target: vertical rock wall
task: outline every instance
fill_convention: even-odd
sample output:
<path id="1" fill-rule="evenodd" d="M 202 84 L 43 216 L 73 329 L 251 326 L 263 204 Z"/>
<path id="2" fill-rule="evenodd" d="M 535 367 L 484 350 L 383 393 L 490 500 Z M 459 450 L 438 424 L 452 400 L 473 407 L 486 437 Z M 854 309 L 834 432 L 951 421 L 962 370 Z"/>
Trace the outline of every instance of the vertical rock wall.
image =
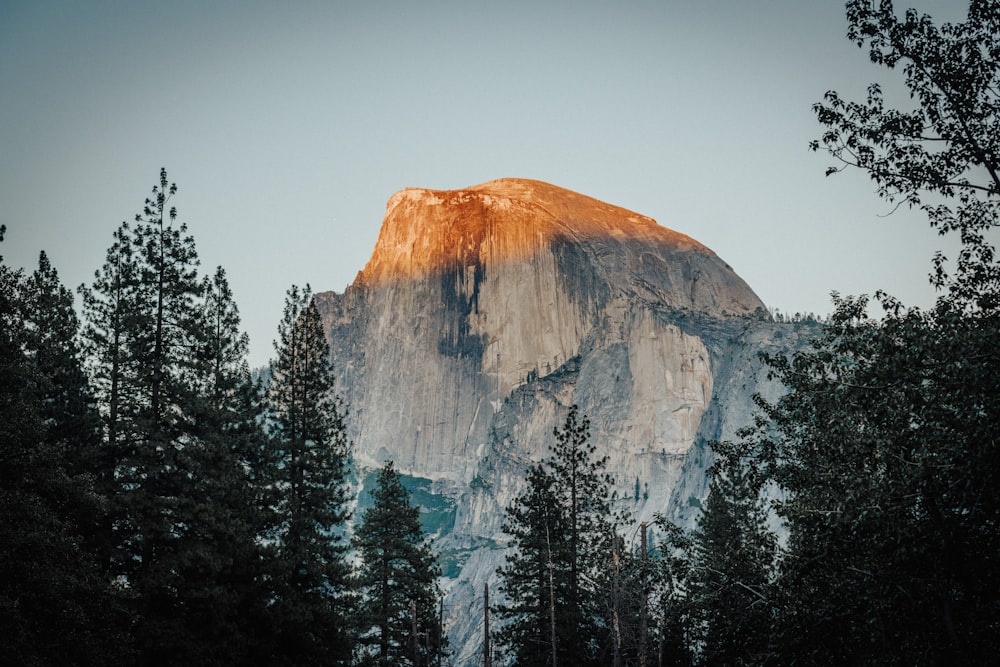
<path id="1" fill-rule="evenodd" d="M 547 456 L 552 430 L 575 402 L 590 419 L 599 454 L 606 454 L 623 503 L 641 521 L 660 511 L 684 518 L 687 505 L 704 494 L 705 440 L 730 436 L 751 411 L 751 395 L 762 386 L 754 363 L 756 349 L 767 341 L 755 332 L 766 326 L 763 304 L 737 275 L 709 249 L 638 214 L 536 181 L 505 179 L 458 191 L 405 190 L 392 197 L 372 259 L 344 294 L 324 293 L 315 297 L 329 330 L 339 387 L 349 407 L 349 428 L 359 466 L 372 468 L 391 458 L 402 473 L 427 479 L 454 507 L 454 520 L 438 538 L 438 549 L 448 553 L 450 632 L 459 664 L 471 659 L 479 637 L 474 606 L 479 590 L 503 559 L 502 511 L 522 489 L 526 466 Z"/>

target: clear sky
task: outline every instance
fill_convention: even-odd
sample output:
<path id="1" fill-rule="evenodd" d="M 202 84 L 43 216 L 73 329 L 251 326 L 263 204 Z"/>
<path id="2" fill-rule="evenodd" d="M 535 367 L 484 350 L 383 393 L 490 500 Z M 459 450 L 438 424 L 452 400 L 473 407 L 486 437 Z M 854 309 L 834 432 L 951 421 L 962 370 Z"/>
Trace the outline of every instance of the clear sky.
<path id="1" fill-rule="evenodd" d="M 345 289 L 373 250 L 387 199 L 403 186 L 454 189 L 502 177 L 538 178 L 641 213 L 708 245 L 737 271 L 767 304 L 786 312 L 830 312 L 830 290 L 852 295 L 885 289 L 912 305 L 927 305 L 934 299 L 926 278 L 934 248 L 946 247 L 920 216 L 888 212 L 864 174 L 850 172 L 825 179 L 828 157 L 807 151 L 808 142 L 821 134 L 810 108 L 829 88 L 859 98 L 868 82 L 881 76 L 846 38 L 842 3 L 835 0 L 477 1 L 473 0 L 262 2 L 0 0 L 0 221 L 9 230 L 0 250 L 8 264 L 33 268 L 43 248 L 70 288 L 91 280 L 120 221 L 135 217 L 163 165 L 180 188 L 174 202 L 197 242 L 204 270 L 225 266 L 251 340 L 251 364 L 266 363 L 288 285 L 310 283 L 315 291 Z M 920 0 L 914 4 L 937 17 L 960 20 L 965 1 Z"/>

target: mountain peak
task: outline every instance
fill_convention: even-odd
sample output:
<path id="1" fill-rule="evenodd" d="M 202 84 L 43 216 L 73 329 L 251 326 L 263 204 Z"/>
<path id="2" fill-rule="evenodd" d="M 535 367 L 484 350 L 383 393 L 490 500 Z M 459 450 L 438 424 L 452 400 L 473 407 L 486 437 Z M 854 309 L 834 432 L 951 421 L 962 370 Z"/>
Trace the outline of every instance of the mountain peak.
<path id="1" fill-rule="evenodd" d="M 747 317 L 764 305 L 733 269 L 703 245 L 644 216 L 550 184 L 524 179 L 501 179 L 459 190 L 405 189 L 390 198 L 375 251 L 356 282 L 343 293 L 317 293 L 317 305 L 327 327 L 339 392 L 350 409 L 347 424 L 359 476 L 392 459 L 400 472 L 422 481 L 439 532 L 434 539 L 448 560 L 450 609 L 467 609 L 504 559 L 503 511 L 523 492 L 526 469 L 550 452 L 552 433 L 572 404 L 591 417 L 597 446 L 621 498 L 631 498 L 637 522 L 689 512 L 690 498 L 702 499 L 707 491 L 704 449 L 694 444 L 734 437 L 733 426 L 746 423 L 753 408 L 752 394 L 766 387 L 756 379 L 760 319 Z M 456 611 L 448 620 L 457 662 L 470 664 L 480 647 L 478 619 Z"/>
<path id="2" fill-rule="evenodd" d="M 493 264 L 527 259 L 557 241 L 632 240 L 675 249 L 711 253 L 706 247 L 689 237 L 659 225 L 651 218 L 542 181 L 517 178 L 502 178 L 466 188 L 453 190 L 407 188 L 394 194 L 387 203 L 386 213 L 374 253 L 359 277 L 364 284 L 375 285 L 448 271 L 458 266 L 485 263 Z"/>

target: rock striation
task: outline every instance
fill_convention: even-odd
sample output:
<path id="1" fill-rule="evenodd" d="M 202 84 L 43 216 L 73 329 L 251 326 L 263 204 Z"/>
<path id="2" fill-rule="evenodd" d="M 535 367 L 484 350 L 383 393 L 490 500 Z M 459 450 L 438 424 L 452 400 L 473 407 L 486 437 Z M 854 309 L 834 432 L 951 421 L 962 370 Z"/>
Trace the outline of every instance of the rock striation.
<path id="1" fill-rule="evenodd" d="M 650 520 L 657 511 L 688 520 L 706 490 L 707 440 L 730 437 L 750 420 L 753 392 L 772 394 L 778 390 L 762 380 L 756 356 L 760 349 L 784 347 L 782 326 L 770 322 L 764 304 L 735 272 L 709 248 L 642 215 L 543 182 L 522 179 L 503 179 L 460 190 L 405 189 L 391 197 L 372 258 L 344 293 L 324 292 L 315 296 L 329 333 L 340 391 L 349 407 L 349 428 L 359 468 L 371 469 L 389 459 L 438 498 L 437 548 L 447 556 L 448 616 L 458 664 L 473 660 L 479 638 L 477 594 L 503 558 L 502 511 L 522 489 L 526 467 L 547 455 L 552 432 L 574 402 L 591 418 L 593 438 L 635 520 Z"/>

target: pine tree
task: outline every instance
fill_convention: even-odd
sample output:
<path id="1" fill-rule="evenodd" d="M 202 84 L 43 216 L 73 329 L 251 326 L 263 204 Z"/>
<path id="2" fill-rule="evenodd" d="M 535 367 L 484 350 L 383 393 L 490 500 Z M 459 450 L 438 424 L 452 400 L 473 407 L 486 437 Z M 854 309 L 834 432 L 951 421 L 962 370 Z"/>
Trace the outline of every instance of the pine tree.
<path id="1" fill-rule="evenodd" d="M 122 664 L 129 651 L 111 586 L 87 548 L 88 512 L 100 512 L 88 477 L 79 473 L 80 452 L 91 444 L 85 387 L 77 383 L 79 368 L 72 349 L 73 323 L 63 289 L 43 253 L 38 270 L 30 279 L 0 263 L 0 502 L 0 614 L 0 662 L 7 664 Z M 64 325 L 47 332 L 44 327 L 58 323 Z"/>
<path id="2" fill-rule="evenodd" d="M 549 459 L 529 471 L 528 488 L 508 511 L 504 531 L 513 538 L 515 550 L 499 573 L 505 601 L 498 605 L 496 611 L 508 624 L 498 638 L 516 657 L 516 664 L 543 664 L 586 665 L 610 660 L 613 647 L 611 636 L 612 616 L 610 569 L 616 540 L 615 517 L 611 509 L 611 479 L 603 470 L 607 457 L 595 458 L 596 447 L 590 441 L 590 421 L 585 415 L 580 419 L 576 405 L 570 408 L 564 426 L 553 430 L 555 440 Z M 531 635 L 528 618 L 544 610 L 539 606 L 542 601 L 549 602 L 549 639 Z M 531 572 L 531 579 L 525 579 L 524 572 Z"/>
<path id="3" fill-rule="evenodd" d="M 105 426 L 109 458 L 110 494 L 117 498 L 116 532 L 120 537 L 115 555 L 118 568 L 140 590 L 171 587 L 164 581 L 157 583 L 156 565 L 175 531 L 171 518 L 183 475 L 176 459 L 182 444 L 185 420 L 190 414 L 192 392 L 187 369 L 197 344 L 191 328 L 195 300 L 199 294 L 194 243 L 183 224 L 175 228 L 176 209 L 166 207 L 177 186 L 168 183 L 165 170 L 161 170 L 160 180 L 133 226 L 124 222 L 116 232 L 104 266 L 96 274 L 92 288 L 82 288 L 87 326 L 85 333 L 86 349 Z"/>
<path id="4" fill-rule="evenodd" d="M 47 437 L 53 445 L 65 451 L 71 466 L 70 473 L 76 475 L 90 473 L 95 467 L 100 441 L 100 424 L 94 398 L 82 364 L 82 354 L 77 338 L 80 326 L 74 309 L 72 293 L 61 284 L 56 271 L 43 250 L 39 258 L 39 266 L 27 280 L 24 289 L 29 298 L 25 299 L 26 319 L 25 346 L 37 369 L 46 380 L 45 419 L 48 424 Z"/>
<path id="5" fill-rule="evenodd" d="M 512 538 L 515 549 L 507 555 L 505 564 L 497 571 L 501 580 L 500 591 L 503 601 L 494 608 L 503 625 L 497 636 L 498 644 L 506 648 L 511 663 L 523 666 L 550 667 L 558 661 L 561 644 L 574 639 L 562 635 L 563 623 L 556 624 L 556 608 L 563 609 L 565 597 L 565 559 L 562 552 L 565 542 L 566 521 L 556 495 L 554 478 L 543 466 L 532 466 L 528 471 L 526 489 L 507 510 L 503 531 Z"/>
<path id="6" fill-rule="evenodd" d="M 746 452 L 739 444 L 717 442 L 712 445 L 718 459 L 709 470 L 711 477 L 708 499 L 692 536 L 687 591 L 693 641 L 702 664 L 755 665 L 765 663 L 772 620 L 771 611 L 775 604 L 770 589 L 777 548 L 776 537 L 767 529 L 767 510 L 761 495 L 765 477 L 759 467 L 744 458 Z"/>
<path id="7" fill-rule="evenodd" d="M 649 663 L 663 666 L 686 667 L 695 663 L 692 653 L 692 612 L 688 594 L 691 575 L 691 562 L 693 545 L 690 533 L 672 523 L 662 516 L 658 516 L 655 524 L 664 536 L 656 548 L 656 559 L 652 569 L 650 591 L 651 622 L 650 627 L 653 659 Z"/>
<path id="8" fill-rule="evenodd" d="M 677 544 L 690 544 L 689 536 L 672 525 L 666 529 L 670 536 L 658 549 L 653 540 L 653 526 L 644 523 L 637 527 L 628 541 L 620 538 L 613 552 L 610 598 L 606 603 L 613 610 L 609 621 L 610 641 L 614 642 L 605 652 L 612 665 L 641 665 L 682 664 L 686 653 L 676 648 L 687 637 L 686 590 L 689 548 L 679 552 Z M 665 647 L 667 657 L 659 657 Z"/>
<path id="9" fill-rule="evenodd" d="M 95 535 L 99 551 L 98 556 L 113 577 L 124 573 L 123 562 L 129 559 L 121 552 L 117 527 L 122 525 L 123 511 L 117 476 L 118 467 L 130 444 L 137 440 L 133 415 L 137 412 L 139 403 L 137 373 L 131 356 L 132 320 L 137 308 L 137 259 L 130 238 L 131 228 L 124 221 L 113 235 L 113 242 L 106 254 L 105 264 L 95 273 L 92 287 L 81 285 L 78 290 L 82 298 L 85 324 L 81 336 L 85 365 L 103 426 L 103 443 L 91 468 L 97 493 L 107 501 L 107 513 Z"/>
<path id="10" fill-rule="evenodd" d="M 191 643 L 185 632 L 185 613 L 177 593 L 184 585 L 179 558 L 180 539 L 194 517 L 185 513 L 185 500 L 191 497 L 191 482 L 203 473 L 192 466 L 189 449 L 196 445 L 190 426 L 197 391 L 191 370 L 202 336 L 197 328 L 196 303 L 200 296 L 195 245 L 184 224 L 176 225 L 177 211 L 168 204 L 177 190 L 162 169 L 158 183 L 131 227 L 123 223 L 109 252 L 109 260 L 84 298 L 92 326 L 88 331 L 95 366 L 108 359 L 112 365 L 98 371 L 98 386 L 105 391 L 109 450 L 113 457 L 112 494 L 115 511 L 115 565 L 138 596 L 138 624 L 136 634 L 144 662 L 185 661 L 184 648 Z"/>
<path id="11" fill-rule="evenodd" d="M 346 542 L 343 531 L 349 513 L 347 505 L 346 464 L 349 451 L 340 399 L 335 396 L 330 353 L 318 312 L 308 286 L 302 291 L 294 285 L 288 292 L 275 346 L 278 356 L 272 365 L 273 375 L 267 391 L 267 411 L 272 450 L 269 456 L 271 482 L 276 492 L 275 515 L 278 519 L 269 536 L 277 545 L 273 580 L 278 584 L 270 614 L 276 632 L 274 656 L 291 664 L 330 664 L 350 661 L 351 648 L 347 617 L 351 603 L 350 570 L 345 558 Z"/>
<path id="12" fill-rule="evenodd" d="M 555 440 L 550 461 L 558 501 L 565 511 L 568 566 L 567 597 L 563 614 L 570 631 L 578 637 L 590 637 L 589 643 L 577 641 L 566 647 L 567 664 L 587 664 L 592 660 L 607 661 L 612 650 L 610 593 L 612 589 L 610 565 L 615 548 L 613 542 L 619 539 L 616 530 L 616 517 L 611 508 L 611 477 L 604 471 L 608 457 L 596 458 L 596 446 L 590 439 L 590 420 L 586 415 L 579 417 L 576 405 L 570 407 L 563 429 L 553 429 Z"/>
<path id="13" fill-rule="evenodd" d="M 133 224 L 122 223 L 91 288 L 81 288 L 88 325 L 84 335 L 89 364 L 104 425 L 103 455 L 96 464 L 99 492 L 109 499 L 110 517 L 97 533 L 112 575 L 123 580 L 134 597 L 135 634 L 142 664 L 181 664 L 223 662 L 245 650 L 246 637 L 240 600 L 249 593 L 246 581 L 258 558 L 247 459 L 240 450 L 250 447 L 256 417 L 245 364 L 246 343 L 224 274 L 218 272 L 214 282 L 199 279 L 195 244 L 169 202 L 177 190 L 162 169 L 159 181 Z"/>
<path id="14" fill-rule="evenodd" d="M 213 276 L 203 279 L 198 328 L 202 333 L 202 344 L 194 358 L 193 376 L 197 384 L 197 402 L 193 408 L 190 429 L 193 438 L 184 451 L 186 469 L 193 472 L 188 491 L 179 500 L 179 514 L 188 518 L 178 539 L 176 558 L 180 583 L 176 591 L 177 604 L 184 608 L 184 653 L 203 665 L 240 663 L 252 655 L 268 593 L 263 583 L 264 548 L 257 539 L 265 528 L 260 483 L 256 476 L 265 440 L 258 418 L 260 411 L 258 389 L 251 380 L 247 363 L 248 337 L 240 329 L 240 317 L 223 269 L 219 266 Z"/>
<path id="15" fill-rule="evenodd" d="M 359 615 L 358 640 L 362 664 L 393 665 L 434 665 L 444 653 L 444 644 L 438 621 L 436 580 L 440 572 L 419 520 L 419 508 L 411 505 L 409 494 L 390 461 L 379 471 L 372 507 L 364 512 L 355 533 L 354 544 L 361 558 L 359 581 L 363 598 Z"/>
<path id="16" fill-rule="evenodd" d="M 87 549 L 96 556 L 101 546 L 97 536 L 108 515 L 106 500 L 95 489 L 95 473 L 99 470 L 101 454 L 101 427 L 96 405 L 82 362 L 82 355 L 78 341 L 79 321 L 74 310 L 72 293 L 62 285 L 44 250 L 40 253 L 38 268 L 24 281 L 24 349 L 42 379 L 42 417 L 46 426 L 46 445 L 58 455 L 61 471 L 77 482 L 78 497 L 68 500 L 67 505 L 75 511 L 75 522 L 88 541 Z"/>

